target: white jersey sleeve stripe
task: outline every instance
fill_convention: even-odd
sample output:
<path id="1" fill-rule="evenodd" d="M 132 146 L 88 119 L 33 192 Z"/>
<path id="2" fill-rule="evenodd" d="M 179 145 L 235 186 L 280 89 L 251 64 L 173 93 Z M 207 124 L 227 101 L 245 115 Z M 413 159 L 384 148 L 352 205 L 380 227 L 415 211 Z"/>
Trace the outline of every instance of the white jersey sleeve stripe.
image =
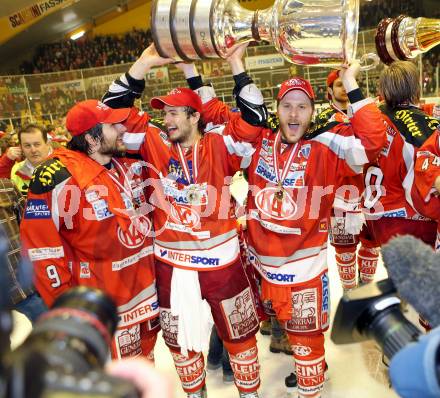
<path id="1" fill-rule="evenodd" d="M 313 140 L 321 143 L 326 146 L 341 159 L 345 160 L 351 169 L 358 174 L 362 172 L 363 166 L 369 162 L 369 160 L 366 154 L 364 146 L 362 144 L 360 139 L 353 136 L 344 136 L 329 132 L 325 132 L 313 138 Z"/>
<path id="2" fill-rule="evenodd" d="M 145 139 L 145 133 L 133 133 L 125 132 L 123 137 L 123 141 L 128 150 L 139 150 Z"/>
<path id="3" fill-rule="evenodd" d="M 225 144 L 229 153 L 229 154 L 233 155 L 234 154 L 241 157 L 251 157 L 255 150 L 251 144 L 246 142 L 234 141 L 232 137 L 228 135 L 224 135 L 223 138 Z"/>
<path id="4" fill-rule="evenodd" d="M 405 164 L 407 171 L 406 175 L 402 183 L 405 193 L 405 197 L 406 201 L 410 204 L 413 209 L 415 210 L 411 195 L 411 191 L 414 183 L 414 159 L 415 153 L 413 145 L 410 144 L 405 141 L 402 150 L 402 154 Z"/>

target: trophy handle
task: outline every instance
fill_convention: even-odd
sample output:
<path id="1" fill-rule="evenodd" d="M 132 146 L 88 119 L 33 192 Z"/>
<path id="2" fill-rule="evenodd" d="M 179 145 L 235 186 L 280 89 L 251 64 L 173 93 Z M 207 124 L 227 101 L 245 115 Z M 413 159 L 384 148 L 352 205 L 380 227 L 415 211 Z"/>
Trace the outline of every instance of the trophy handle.
<path id="1" fill-rule="evenodd" d="M 370 70 L 374 68 L 379 64 L 380 60 L 376 53 L 369 53 L 364 55 L 360 58 L 359 62 L 361 65 L 361 71 L 363 71 Z"/>

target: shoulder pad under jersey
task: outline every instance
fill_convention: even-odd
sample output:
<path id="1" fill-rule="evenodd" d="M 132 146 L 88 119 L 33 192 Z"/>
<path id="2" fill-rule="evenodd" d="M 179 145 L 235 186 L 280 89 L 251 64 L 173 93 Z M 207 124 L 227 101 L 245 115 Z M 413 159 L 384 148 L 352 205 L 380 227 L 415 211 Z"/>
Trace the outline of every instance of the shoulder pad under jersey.
<path id="1" fill-rule="evenodd" d="M 266 123 L 267 123 L 267 127 L 273 131 L 274 132 L 276 132 L 279 128 L 279 124 L 280 126 L 278 115 L 274 113 L 269 113 Z"/>
<path id="2" fill-rule="evenodd" d="M 37 194 L 42 194 L 48 192 L 52 190 L 59 184 L 69 178 L 71 175 L 67 168 L 63 164 L 58 158 L 52 158 L 47 160 L 36 168 L 33 175 L 29 188 L 30 192 Z"/>
<path id="3" fill-rule="evenodd" d="M 167 130 L 163 119 L 157 118 L 151 118 L 149 121 L 149 123 L 158 128 L 161 130 L 166 132 Z"/>

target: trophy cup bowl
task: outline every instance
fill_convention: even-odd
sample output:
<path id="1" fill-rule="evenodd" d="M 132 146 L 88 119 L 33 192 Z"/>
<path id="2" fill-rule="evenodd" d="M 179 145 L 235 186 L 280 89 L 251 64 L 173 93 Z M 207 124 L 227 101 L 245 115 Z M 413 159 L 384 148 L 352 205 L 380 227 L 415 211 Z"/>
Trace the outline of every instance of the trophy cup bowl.
<path id="1" fill-rule="evenodd" d="M 407 60 L 415 58 L 416 56 L 429 50 L 440 43 L 440 19 L 418 18 L 411 18 L 401 14 L 398 18 L 384 18 L 379 24 L 376 31 L 375 39 L 377 52 L 381 60 L 388 65 L 397 60 Z"/>
<path id="2" fill-rule="evenodd" d="M 251 41 L 265 41 L 273 44 L 277 50 L 285 59 L 294 64 L 335 67 L 355 58 L 357 45 L 359 6 L 359 0 L 276 0 L 273 6 L 264 10 L 251 11 L 243 8 L 234 0 L 153 0 L 151 12 L 151 28 L 154 44 L 160 56 L 176 60 L 188 62 L 202 59 L 225 58 L 241 43 Z M 368 54 L 369 58 L 376 56 Z"/>

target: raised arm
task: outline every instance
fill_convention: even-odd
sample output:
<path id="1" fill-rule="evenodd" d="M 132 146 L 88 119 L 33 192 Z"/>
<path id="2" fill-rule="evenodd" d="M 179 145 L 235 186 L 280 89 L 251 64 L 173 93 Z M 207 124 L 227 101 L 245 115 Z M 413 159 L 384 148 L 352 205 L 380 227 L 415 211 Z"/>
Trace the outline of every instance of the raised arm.
<path id="1" fill-rule="evenodd" d="M 145 88 L 145 77 L 151 68 L 165 65 L 174 61 L 171 59 L 159 57 L 153 43 L 143 51 L 141 55 L 125 74 L 122 75 L 111 84 L 107 92 L 102 99 L 104 103 L 112 108 L 128 108 L 133 107 L 135 100 L 141 97 L 142 93 Z"/>
<path id="2" fill-rule="evenodd" d="M 161 58 L 158 54 L 153 44 L 146 48 L 136 62 L 130 67 L 129 71 L 122 75 L 117 79 L 111 83 L 107 92 L 102 98 L 102 102 L 112 108 L 132 108 L 129 116 L 123 123 L 127 130 L 124 136 L 124 143 L 130 153 L 137 153 L 142 150 L 143 144 L 149 128 L 152 124 L 150 116 L 134 107 L 134 101 L 141 97 L 142 93 L 145 88 L 145 77 L 152 67 L 166 65 L 174 60 Z M 153 126 L 162 128 L 159 124 Z"/>
<path id="3" fill-rule="evenodd" d="M 386 124 L 379 109 L 371 98 L 365 98 L 359 88 L 356 78 L 359 72 L 360 68 L 359 64 L 354 63 L 350 65 L 344 65 L 340 73 L 340 76 L 346 90 L 350 102 L 348 113 L 350 120 L 350 124 L 341 124 L 335 129 L 337 134 L 332 137 L 333 143 L 333 150 L 338 152 L 339 157 L 341 157 L 355 173 L 359 173 L 365 164 L 376 160 L 387 141 L 386 132 Z"/>
<path id="4" fill-rule="evenodd" d="M 234 77 L 235 85 L 233 92 L 238 107 L 240 112 L 232 112 L 228 105 L 219 100 L 215 95 L 214 89 L 208 85 L 204 85 L 202 78 L 195 67 L 191 64 L 179 64 L 178 66 L 184 73 L 190 88 L 197 92 L 201 98 L 204 105 L 202 116 L 203 120 L 208 123 L 219 124 L 227 123 L 229 128 L 233 130 L 238 137 L 251 142 L 255 137 L 255 132 L 248 126 L 259 127 L 266 127 L 267 113 L 262 94 L 245 71 L 242 59 L 248 43 L 244 43 L 235 50 L 227 59 Z"/>

